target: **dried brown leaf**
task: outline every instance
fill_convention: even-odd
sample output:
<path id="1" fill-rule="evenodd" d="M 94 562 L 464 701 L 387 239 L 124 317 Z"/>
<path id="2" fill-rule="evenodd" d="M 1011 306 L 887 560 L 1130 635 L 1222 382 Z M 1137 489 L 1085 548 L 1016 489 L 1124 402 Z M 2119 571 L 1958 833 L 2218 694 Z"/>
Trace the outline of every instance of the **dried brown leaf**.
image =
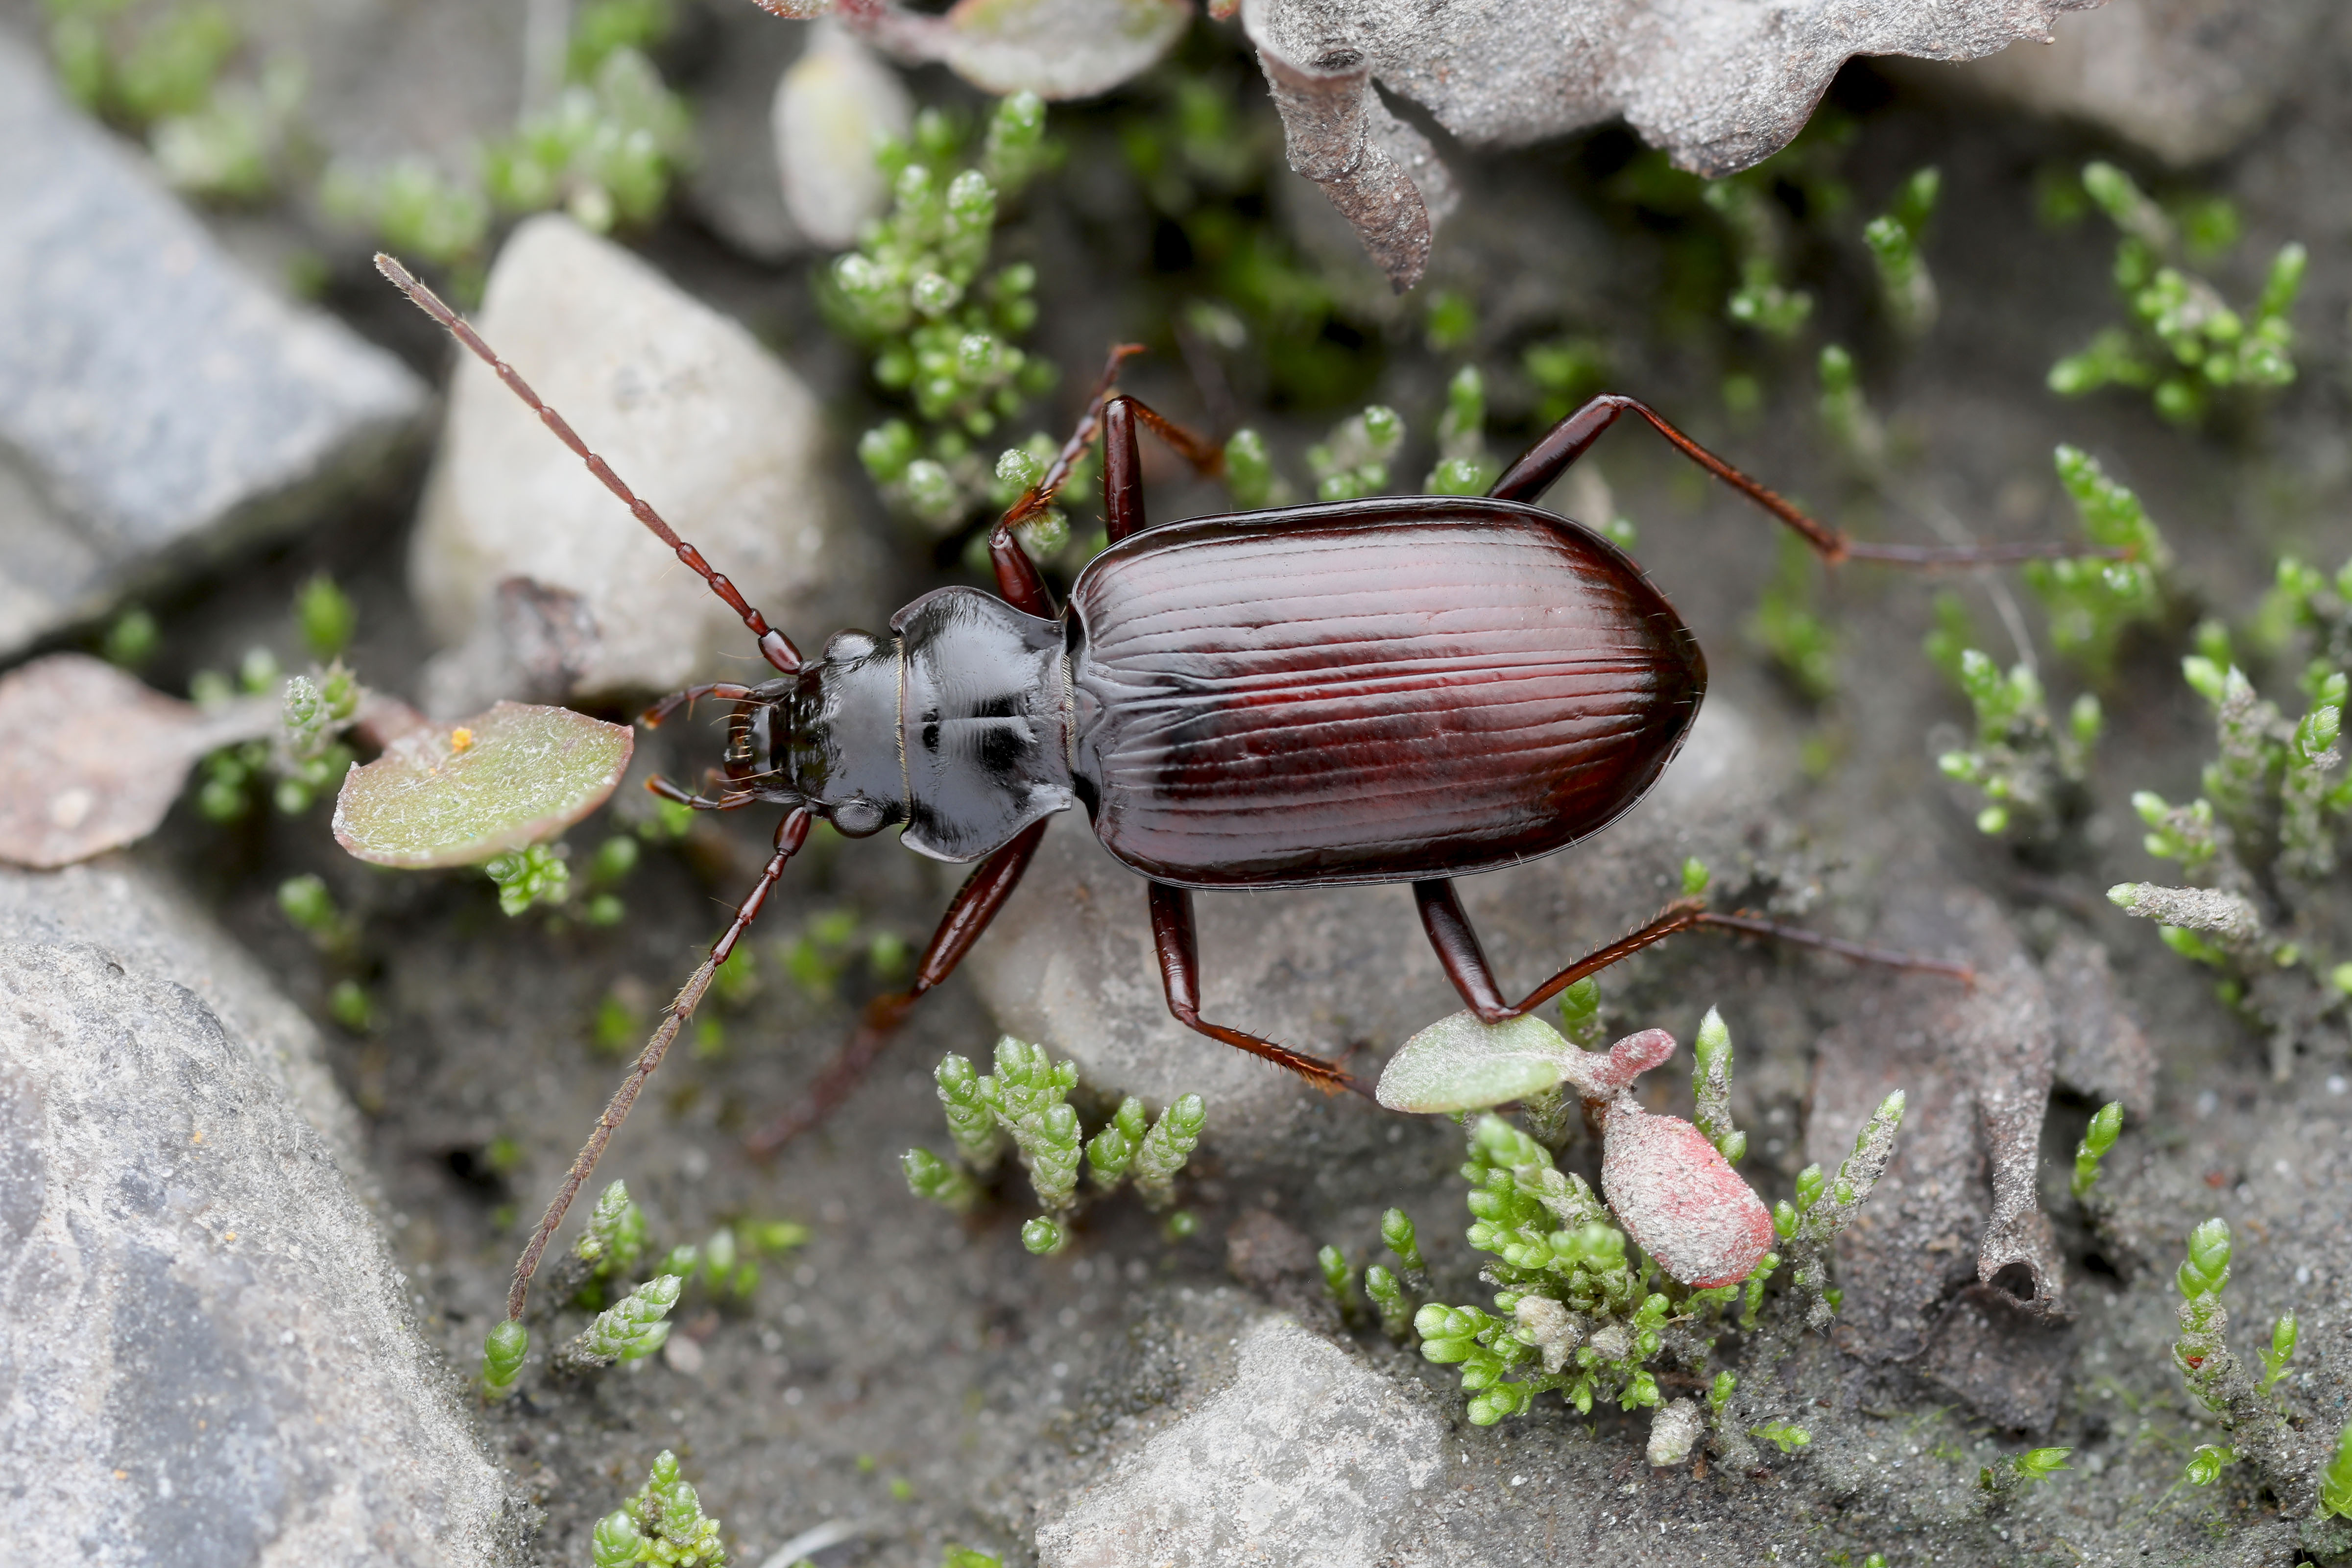
<path id="1" fill-rule="evenodd" d="M 257 698 L 209 711 L 163 695 L 101 660 L 75 653 L 39 658 L 0 678 L 0 860 L 37 869 L 53 869 L 136 841 L 156 829 L 184 786 L 190 768 L 207 751 L 267 733 L 275 721 L 275 703 Z"/>

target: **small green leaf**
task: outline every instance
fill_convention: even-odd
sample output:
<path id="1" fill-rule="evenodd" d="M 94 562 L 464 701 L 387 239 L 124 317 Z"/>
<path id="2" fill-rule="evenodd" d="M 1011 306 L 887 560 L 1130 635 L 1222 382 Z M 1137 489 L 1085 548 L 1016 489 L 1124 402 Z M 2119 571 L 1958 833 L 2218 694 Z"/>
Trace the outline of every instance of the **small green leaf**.
<path id="1" fill-rule="evenodd" d="M 413 868 L 472 864 L 548 838 L 597 809 L 615 788 L 634 752 L 632 730 L 559 708 L 502 702 L 462 725 L 418 730 L 394 742 L 379 759 L 347 774 L 332 819 L 336 840 L 358 859 Z"/>

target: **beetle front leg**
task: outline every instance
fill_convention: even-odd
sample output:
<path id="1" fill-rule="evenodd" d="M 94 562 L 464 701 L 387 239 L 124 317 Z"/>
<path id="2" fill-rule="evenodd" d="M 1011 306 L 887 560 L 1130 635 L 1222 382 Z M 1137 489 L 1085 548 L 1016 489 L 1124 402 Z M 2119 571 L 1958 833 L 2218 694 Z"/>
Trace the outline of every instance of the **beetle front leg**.
<path id="1" fill-rule="evenodd" d="M 746 1141 L 753 1153 L 767 1154 L 821 1121 L 855 1089 L 900 1023 L 922 995 L 946 980 L 990 925 L 1025 874 L 1051 818 L 1036 821 L 980 864 L 958 891 L 922 954 L 908 991 L 877 997 L 867 1005 L 854 1039 L 820 1075 L 803 1103 L 777 1117 Z"/>
<path id="2" fill-rule="evenodd" d="M 1328 1090 L 1358 1087 L 1339 1066 L 1238 1029 L 1204 1021 L 1199 1015 L 1198 947 L 1189 889 L 1152 880 L 1149 895 L 1153 932 L 1168 1005 L 1173 1017 L 1196 1032 L 1275 1063 Z"/>

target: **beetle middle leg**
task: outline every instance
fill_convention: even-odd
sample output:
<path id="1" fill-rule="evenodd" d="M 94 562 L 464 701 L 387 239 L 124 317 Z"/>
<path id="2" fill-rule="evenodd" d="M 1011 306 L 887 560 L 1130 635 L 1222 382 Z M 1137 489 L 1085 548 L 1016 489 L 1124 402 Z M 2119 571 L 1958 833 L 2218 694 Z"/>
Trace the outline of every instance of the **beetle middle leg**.
<path id="1" fill-rule="evenodd" d="M 1108 538 L 1113 544 L 1147 527 L 1142 489 L 1142 472 L 1137 429 L 1139 424 L 1150 428 L 1199 472 L 1212 477 L 1223 471 L 1223 452 L 1201 437 L 1170 421 L 1137 399 L 1124 395 L 1109 399 L 1103 409 L 1104 504 Z"/>
<path id="2" fill-rule="evenodd" d="M 1235 1028 L 1202 1020 L 1199 1011 L 1197 939 L 1189 889 L 1155 880 L 1150 883 L 1150 911 L 1168 1006 L 1172 1016 L 1193 1031 L 1253 1054 L 1290 1070 L 1328 1090 L 1357 1087 L 1338 1065 Z"/>
<path id="3" fill-rule="evenodd" d="M 1754 918 L 1712 912 L 1696 900 L 1678 900 L 1648 923 L 1566 966 L 1516 1003 L 1507 1003 L 1451 879 L 1432 879 L 1413 882 L 1415 899 L 1425 931 L 1447 976 L 1472 1012 L 1490 1026 L 1522 1016 L 1578 981 L 1606 969 L 1646 947 L 1684 931 L 1706 928 L 1769 937 L 1826 951 L 1859 962 L 1938 973 L 1972 983 L 1973 972 L 1966 966 L 1847 942 Z"/>

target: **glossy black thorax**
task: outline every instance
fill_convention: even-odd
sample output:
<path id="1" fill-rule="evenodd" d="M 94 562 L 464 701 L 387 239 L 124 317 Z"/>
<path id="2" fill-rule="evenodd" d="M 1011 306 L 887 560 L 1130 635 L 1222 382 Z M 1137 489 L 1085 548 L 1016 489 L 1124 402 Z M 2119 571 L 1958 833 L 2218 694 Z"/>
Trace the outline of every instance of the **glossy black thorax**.
<path id="1" fill-rule="evenodd" d="M 927 595 L 897 612 L 884 637 L 849 629 L 835 635 L 815 664 L 738 709 L 728 755 L 730 781 L 781 801 L 814 805 L 841 832 L 857 837 L 902 823 L 905 846 L 934 858 L 960 863 L 985 856 L 1034 822 L 1072 804 L 1069 763 L 1069 693 L 1062 623 L 1033 617 L 979 590 L 953 586 Z"/>

